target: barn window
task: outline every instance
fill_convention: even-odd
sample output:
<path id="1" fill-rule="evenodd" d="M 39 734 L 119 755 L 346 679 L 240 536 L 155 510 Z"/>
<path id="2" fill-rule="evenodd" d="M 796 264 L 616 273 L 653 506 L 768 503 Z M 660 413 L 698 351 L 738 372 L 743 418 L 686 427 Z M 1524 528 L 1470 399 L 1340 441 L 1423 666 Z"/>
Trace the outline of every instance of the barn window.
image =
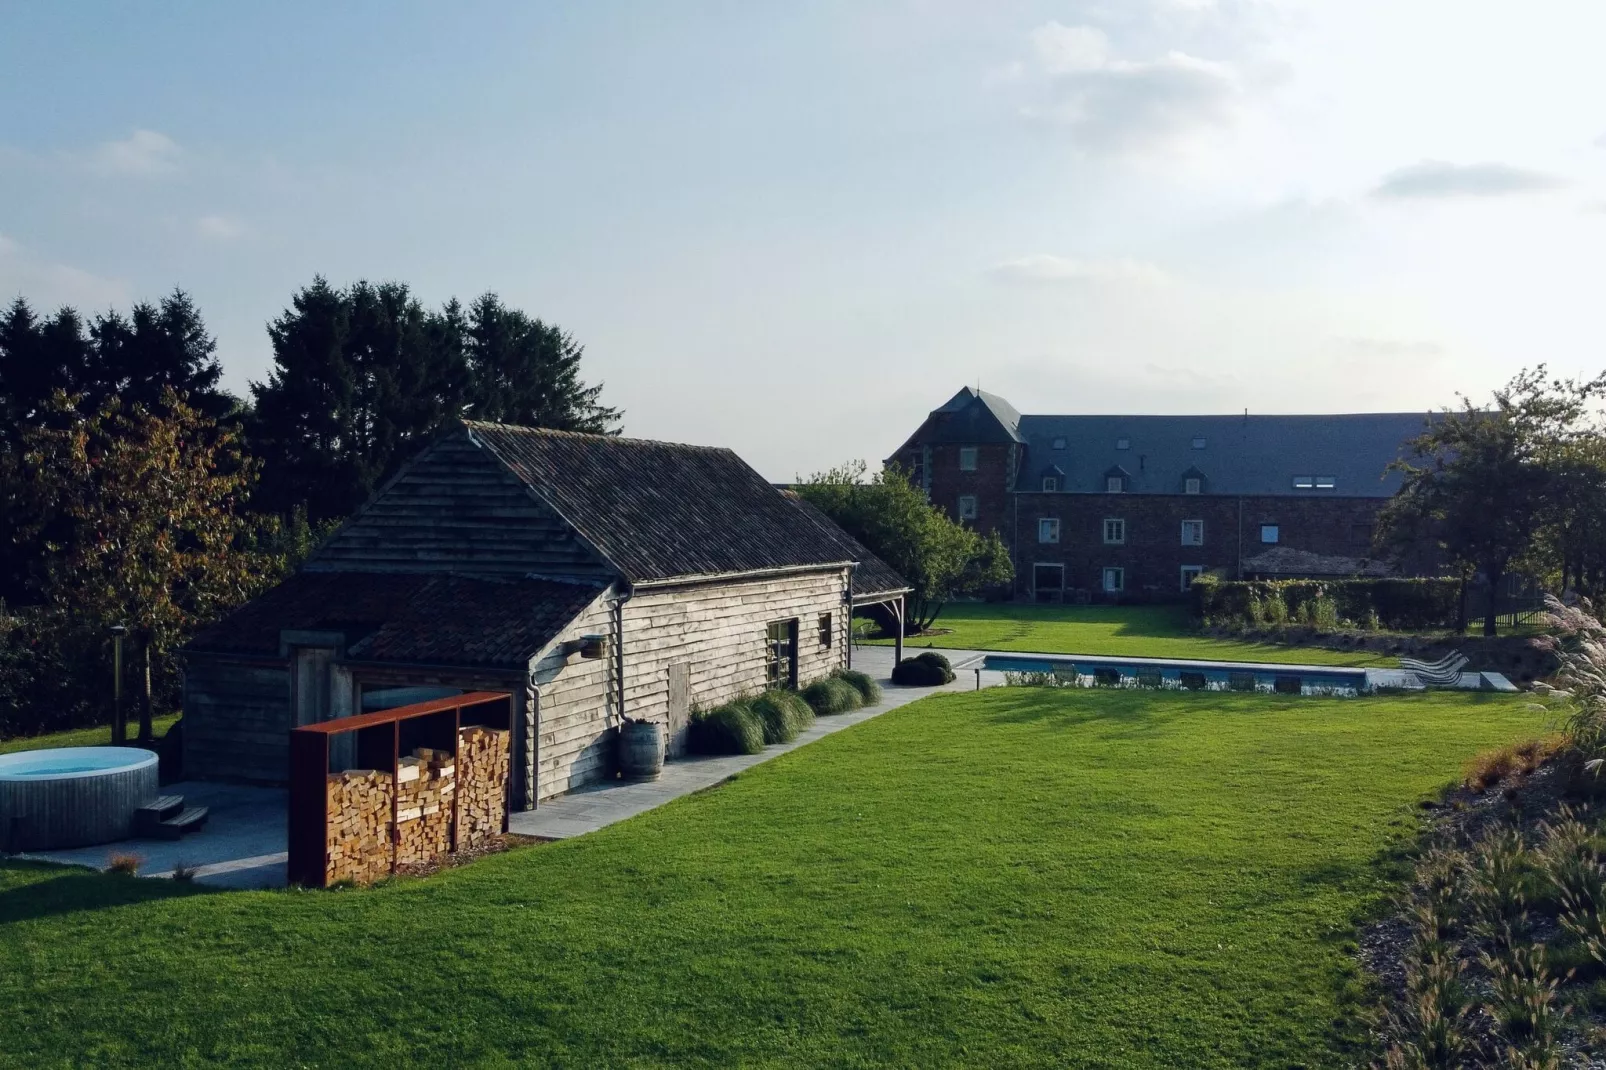
<path id="1" fill-rule="evenodd" d="M 1108 593 L 1114 593 L 1124 591 L 1124 569 L 1119 567 L 1105 567 L 1102 571 L 1102 590 Z"/>
<path id="2" fill-rule="evenodd" d="M 1180 590 L 1187 591 L 1193 583 L 1203 572 L 1203 565 L 1183 565 L 1180 569 Z"/>
<path id="3" fill-rule="evenodd" d="M 1181 545 L 1192 546 L 1199 546 L 1204 544 L 1204 522 L 1200 520 L 1184 520 L 1181 524 Z"/>
<path id="4" fill-rule="evenodd" d="M 1126 531 L 1124 518 L 1106 518 L 1103 522 L 1103 543 L 1108 544 L 1124 544 Z"/>
<path id="5" fill-rule="evenodd" d="M 978 447 L 971 446 L 969 447 L 961 447 L 959 451 L 959 470 L 964 471 L 977 471 Z"/>
<path id="6" fill-rule="evenodd" d="M 818 632 L 819 646 L 827 648 L 831 647 L 833 642 L 833 613 L 824 613 L 818 617 Z"/>
<path id="7" fill-rule="evenodd" d="M 977 498 L 973 495 L 963 495 L 958 498 L 958 516 L 960 520 L 974 520 L 977 515 Z"/>
<path id="8" fill-rule="evenodd" d="M 1329 475 L 1319 475 L 1315 477 L 1315 485 L 1316 489 L 1334 489 L 1336 486 L 1336 477 Z"/>
<path id="9" fill-rule="evenodd" d="M 1056 518 L 1040 518 L 1038 524 L 1038 542 L 1043 543 L 1058 543 L 1060 536 L 1060 521 Z"/>
<path id="10" fill-rule="evenodd" d="M 1123 476 L 1117 475 L 1111 475 L 1106 477 L 1106 489 L 1107 493 L 1122 493 L 1125 488 L 1125 480 Z"/>
<path id="11" fill-rule="evenodd" d="M 1045 476 L 1042 480 L 1042 490 L 1046 493 L 1053 493 L 1058 491 L 1059 487 L 1057 476 Z"/>
<path id="12" fill-rule="evenodd" d="M 1130 447 L 1130 439 L 1123 437 L 1116 440 L 1116 450 L 1128 450 Z"/>
<path id="13" fill-rule="evenodd" d="M 1062 437 L 1057 437 L 1052 440 L 1052 448 L 1056 450 L 1062 450 L 1066 448 L 1066 439 Z"/>
<path id="14" fill-rule="evenodd" d="M 1196 437 L 1192 439 L 1191 448 L 1194 450 L 1201 450 L 1206 448 L 1206 439 L 1202 437 Z"/>
<path id="15" fill-rule="evenodd" d="M 772 687 L 795 687 L 797 682 L 797 634 L 798 622 L 796 618 L 772 622 L 766 628 L 766 683 Z"/>
<path id="16" fill-rule="evenodd" d="M 1274 524 L 1262 524 L 1260 528 L 1260 541 L 1264 544 L 1277 544 L 1280 540 L 1280 530 L 1278 525 Z"/>
<path id="17" fill-rule="evenodd" d="M 1315 485 L 1315 477 L 1308 475 L 1295 475 L 1293 478 L 1293 487 L 1296 489 L 1313 489 Z"/>

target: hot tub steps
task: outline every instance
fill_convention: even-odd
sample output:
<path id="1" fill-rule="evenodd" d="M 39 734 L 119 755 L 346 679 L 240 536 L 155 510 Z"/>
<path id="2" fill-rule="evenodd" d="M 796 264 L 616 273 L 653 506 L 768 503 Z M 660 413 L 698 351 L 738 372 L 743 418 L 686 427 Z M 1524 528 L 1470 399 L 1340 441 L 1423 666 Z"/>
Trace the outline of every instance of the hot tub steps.
<path id="1" fill-rule="evenodd" d="M 205 824 L 209 813 L 206 807 L 185 807 L 183 797 L 176 795 L 159 796 L 151 803 L 136 810 L 134 816 L 134 833 L 138 837 L 176 840 L 186 833 L 197 830 Z"/>

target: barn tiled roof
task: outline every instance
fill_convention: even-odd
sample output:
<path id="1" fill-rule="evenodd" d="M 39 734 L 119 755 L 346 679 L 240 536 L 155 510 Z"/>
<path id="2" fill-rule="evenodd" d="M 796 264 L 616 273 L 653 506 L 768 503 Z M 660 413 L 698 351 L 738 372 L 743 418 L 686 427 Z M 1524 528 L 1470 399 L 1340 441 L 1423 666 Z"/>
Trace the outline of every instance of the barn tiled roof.
<path id="1" fill-rule="evenodd" d="M 352 660 L 521 669 L 601 592 L 593 585 L 529 579 L 492 579 L 428 573 L 299 573 L 203 630 L 187 644 L 187 650 L 278 656 L 281 630 L 343 631 Z"/>
<path id="2" fill-rule="evenodd" d="M 846 563 L 854 558 L 841 535 L 815 523 L 800 523 L 800 513 L 786 497 L 731 450 L 466 421 L 469 433 L 550 506 L 633 583 Z"/>
<path id="3" fill-rule="evenodd" d="M 853 591 L 854 601 L 861 604 L 882 596 L 896 595 L 913 589 L 907 580 L 813 505 L 805 501 L 792 491 L 785 491 L 786 497 L 793 502 L 810 522 L 819 525 L 826 534 L 840 543 L 845 553 L 859 563 L 853 574 Z"/>

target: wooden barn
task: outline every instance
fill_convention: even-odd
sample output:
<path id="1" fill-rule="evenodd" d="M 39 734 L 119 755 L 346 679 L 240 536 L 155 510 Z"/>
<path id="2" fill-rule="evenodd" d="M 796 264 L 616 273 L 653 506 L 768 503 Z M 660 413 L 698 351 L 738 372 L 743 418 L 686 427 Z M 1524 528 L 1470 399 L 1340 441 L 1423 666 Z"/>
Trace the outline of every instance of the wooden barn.
<path id="1" fill-rule="evenodd" d="M 804 684 L 850 662 L 852 609 L 902 599 L 909 584 L 820 513 L 768 483 L 730 450 L 464 421 L 426 447 L 291 578 L 197 635 L 185 649 L 183 744 L 186 776 L 277 784 L 287 780 L 287 734 L 294 727 L 475 689 L 514 694 L 512 806 L 517 810 L 614 773 L 616 729 L 624 718 L 665 723 L 671 757 L 683 751 L 690 712 L 766 686 Z"/>

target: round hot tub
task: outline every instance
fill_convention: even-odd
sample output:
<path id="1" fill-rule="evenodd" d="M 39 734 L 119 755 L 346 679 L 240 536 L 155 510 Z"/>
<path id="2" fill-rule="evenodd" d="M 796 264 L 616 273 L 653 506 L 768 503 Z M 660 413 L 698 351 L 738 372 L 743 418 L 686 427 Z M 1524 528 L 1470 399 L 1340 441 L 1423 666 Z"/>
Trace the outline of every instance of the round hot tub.
<path id="1" fill-rule="evenodd" d="M 127 838 L 135 809 L 154 801 L 158 793 L 158 755 L 148 750 L 120 747 L 79 747 L 50 749 L 0 755 L 0 849 L 13 852 L 87 846 Z"/>

